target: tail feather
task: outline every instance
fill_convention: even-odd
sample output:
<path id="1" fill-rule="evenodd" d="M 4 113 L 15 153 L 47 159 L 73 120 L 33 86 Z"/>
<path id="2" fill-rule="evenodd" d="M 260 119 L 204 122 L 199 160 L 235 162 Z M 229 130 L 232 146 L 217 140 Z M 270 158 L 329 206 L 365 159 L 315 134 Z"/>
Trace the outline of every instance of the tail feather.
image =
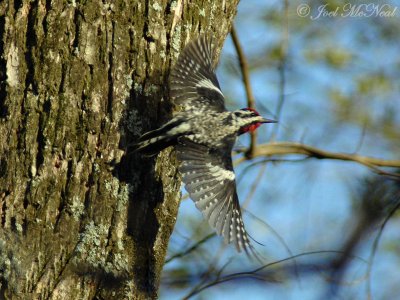
<path id="1" fill-rule="evenodd" d="M 164 149 L 177 143 L 177 137 L 159 136 L 158 137 L 154 137 L 135 144 L 133 145 L 134 151 L 135 152 L 140 152 L 147 155 L 152 155 L 156 154 Z"/>
<path id="2" fill-rule="evenodd" d="M 139 138 L 138 143 L 132 145 L 134 149 L 134 152 L 141 152 L 148 155 L 152 155 L 157 153 L 166 148 L 177 143 L 177 139 L 181 136 L 190 133 L 190 125 L 186 122 L 184 118 L 175 118 L 170 121 L 161 127 L 157 129 L 145 133 Z"/>
<path id="3" fill-rule="evenodd" d="M 147 140 L 164 135 L 166 133 L 171 129 L 180 124 L 177 121 L 173 120 L 172 120 L 161 127 L 154 130 L 149 131 L 140 136 L 139 141 L 143 141 Z"/>

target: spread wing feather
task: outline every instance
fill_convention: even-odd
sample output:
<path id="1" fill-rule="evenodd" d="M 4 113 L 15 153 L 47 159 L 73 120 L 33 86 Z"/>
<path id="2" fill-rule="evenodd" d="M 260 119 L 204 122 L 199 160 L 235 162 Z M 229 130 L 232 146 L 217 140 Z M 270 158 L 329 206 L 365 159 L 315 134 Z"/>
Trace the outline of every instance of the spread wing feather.
<path id="1" fill-rule="evenodd" d="M 223 154 L 232 151 L 233 143 L 221 152 L 193 142 L 183 138 L 178 141 L 177 152 L 177 156 L 181 164 L 180 169 L 185 187 L 196 206 L 203 214 L 205 218 L 218 234 L 223 236 L 225 243 L 233 243 L 239 252 L 243 250 L 250 256 L 254 256 L 258 258 L 254 248 L 250 242 L 248 235 L 243 224 L 239 201 L 236 191 L 236 186 L 230 154 L 227 159 Z"/>
<path id="2" fill-rule="evenodd" d="M 170 94 L 174 103 L 178 105 L 182 105 L 185 110 L 193 110 L 200 111 L 213 110 L 219 112 L 225 111 L 224 101 L 224 97 L 215 74 L 213 64 L 213 55 L 212 42 L 204 35 L 199 38 L 189 43 L 181 53 L 176 64 L 172 70 L 170 77 Z"/>

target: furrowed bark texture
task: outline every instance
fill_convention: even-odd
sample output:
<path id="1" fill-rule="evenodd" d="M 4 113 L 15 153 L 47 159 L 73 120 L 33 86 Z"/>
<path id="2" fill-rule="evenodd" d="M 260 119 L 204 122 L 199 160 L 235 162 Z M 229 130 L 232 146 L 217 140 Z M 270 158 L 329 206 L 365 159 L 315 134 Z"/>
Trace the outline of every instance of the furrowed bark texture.
<path id="1" fill-rule="evenodd" d="M 172 109 L 168 99 L 167 81 L 169 69 L 186 43 L 201 32 L 212 34 L 221 46 L 236 12 L 237 1 L 104 1 L 10 0 L 0 2 L 0 231 L 0 299 L 147 299 L 156 297 L 169 238 L 175 223 L 179 202 L 180 181 L 177 172 L 175 155 L 170 149 L 153 158 L 124 154 L 127 143 L 132 142 L 143 132 L 156 127 L 169 118 Z"/>

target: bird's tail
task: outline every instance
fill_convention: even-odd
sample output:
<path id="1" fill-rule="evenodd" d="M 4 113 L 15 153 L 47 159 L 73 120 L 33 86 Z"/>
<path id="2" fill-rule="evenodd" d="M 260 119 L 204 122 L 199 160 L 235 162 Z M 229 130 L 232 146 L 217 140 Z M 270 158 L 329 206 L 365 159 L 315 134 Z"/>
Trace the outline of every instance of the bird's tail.
<path id="1" fill-rule="evenodd" d="M 133 144 L 132 147 L 134 148 L 134 152 L 140 152 L 144 154 L 149 156 L 154 155 L 161 151 L 169 146 L 176 144 L 177 138 L 164 135 L 159 135 L 161 136 L 155 136 L 151 138 L 142 140 L 137 143 Z"/>
<path id="2" fill-rule="evenodd" d="M 139 138 L 138 142 L 132 145 L 134 152 L 140 152 L 147 155 L 153 155 L 168 147 L 176 144 L 178 137 L 183 135 L 188 134 L 190 127 L 184 120 L 179 118 L 175 118 L 161 127 L 157 129 L 148 132 L 144 134 Z"/>

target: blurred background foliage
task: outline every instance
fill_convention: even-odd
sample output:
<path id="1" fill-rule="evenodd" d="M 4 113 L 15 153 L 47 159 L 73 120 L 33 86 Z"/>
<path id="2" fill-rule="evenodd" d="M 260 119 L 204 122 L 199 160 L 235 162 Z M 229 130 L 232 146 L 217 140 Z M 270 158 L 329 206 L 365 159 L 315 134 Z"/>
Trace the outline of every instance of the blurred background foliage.
<path id="1" fill-rule="evenodd" d="M 236 252 L 212 232 L 190 200 L 182 200 L 177 224 L 169 246 L 169 259 L 165 267 L 160 294 L 162 298 L 177 298 L 192 297 L 202 299 L 244 299 L 320 299 L 324 298 L 357 299 L 394 299 L 400 296 L 400 229 L 400 219 L 397 211 L 400 195 L 399 178 L 375 174 L 369 169 L 354 162 L 308 159 L 296 154 L 277 157 L 257 158 L 237 165 L 238 191 L 244 210 L 244 221 L 251 236 L 263 245 L 256 244 L 256 249 L 264 256 L 266 268 L 253 272 L 261 265 Z M 400 1 L 274 1 L 246 0 L 239 4 L 235 27 L 248 61 L 252 87 L 256 100 L 256 107 L 261 114 L 279 119 L 279 125 L 262 126 L 258 133 L 258 144 L 279 141 L 299 142 L 333 152 L 351 153 L 391 160 L 400 160 L 400 38 Z M 230 109 L 246 107 L 246 98 L 237 57 L 231 38 L 227 37 L 217 73 Z M 372 14 L 369 16 L 347 16 L 351 7 Z M 307 16 L 299 16 L 298 9 L 300 5 L 308 5 L 310 11 Z M 248 147 L 250 139 L 247 135 L 239 138 L 238 147 Z M 376 16 L 370 9 L 392 12 L 392 16 Z M 335 16 L 318 16 L 323 6 L 325 13 L 336 12 Z M 385 172 L 396 173 L 394 169 L 386 168 Z M 293 256 L 297 258 L 282 261 Z"/>

